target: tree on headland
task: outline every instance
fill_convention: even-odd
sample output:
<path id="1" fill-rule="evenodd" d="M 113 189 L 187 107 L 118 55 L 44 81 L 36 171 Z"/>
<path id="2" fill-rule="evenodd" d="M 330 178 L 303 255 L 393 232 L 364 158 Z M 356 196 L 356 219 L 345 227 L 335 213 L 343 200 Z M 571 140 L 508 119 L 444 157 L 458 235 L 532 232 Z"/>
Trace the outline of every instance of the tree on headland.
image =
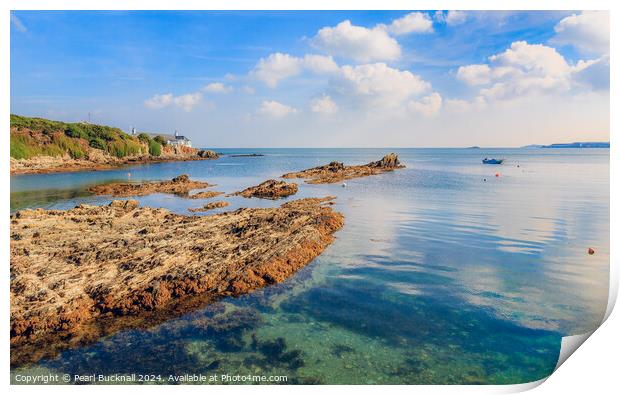
<path id="1" fill-rule="evenodd" d="M 167 145 L 167 141 L 164 136 L 159 135 L 155 137 L 154 140 L 163 146 L 165 146 Z"/>

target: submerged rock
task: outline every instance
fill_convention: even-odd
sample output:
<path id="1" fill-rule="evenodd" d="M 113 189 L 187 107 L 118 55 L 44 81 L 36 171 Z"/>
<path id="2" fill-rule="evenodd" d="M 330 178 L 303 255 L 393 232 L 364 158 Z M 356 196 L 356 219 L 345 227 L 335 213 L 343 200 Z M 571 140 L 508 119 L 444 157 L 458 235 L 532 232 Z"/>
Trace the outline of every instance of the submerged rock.
<path id="1" fill-rule="evenodd" d="M 71 210 L 22 210 L 11 216 L 11 234 L 19 234 L 20 238 L 11 240 L 11 332 L 12 362 L 15 348 L 24 347 L 34 353 L 39 352 L 37 344 L 49 346 L 55 338 L 73 344 L 94 340 L 117 324 L 115 320 L 125 317 L 137 317 L 159 311 L 167 313 L 170 304 L 177 303 L 199 296 L 213 300 L 219 297 L 240 295 L 267 285 L 283 281 L 320 254 L 333 240 L 333 233 L 343 225 L 343 216 L 327 205 L 333 197 L 320 199 L 300 199 L 275 208 L 246 208 L 210 216 L 186 216 L 174 214 L 166 210 L 139 206 L 137 201 L 114 201 L 106 206 L 81 205 Z"/>
<path id="2" fill-rule="evenodd" d="M 229 203 L 225 201 L 214 201 L 216 202 L 211 202 L 199 208 L 190 208 L 189 211 L 192 212 L 202 212 L 212 210 L 218 208 L 228 207 Z"/>
<path id="3" fill-rule="evenodd" d="M 224 192 L 214 191 L 203 191 L 188 196 L 188 198 L 193 199 L 209 199 L 224 194 Z"/>
<path id="4" fill-rule="evenodd" d="M 401 164 L 396 154 L 390 153 L 378 161 L 372 162 L 365 165 L 351 166 L 347 166 L 340 162 L 334 161 L 326 165 L 316 167 L 297 172 L 288 173 L 281 176 L 284 178 L 305 178 L 307 183 L 315 184 L 340 182 L 347 179 L 363 177 L 373 175 L 380 174 L 398 169 L 406 167 Z"/>
<path id="5" fill-rule="evenodd" d="M 254 197 L 268 199 L 277 199 L 295 194 L 298 190 L 297 184 L 293 183 L 288 183 L 284 181 L 279 181 L 271 179 L 264 182 L 256 186 L 250 187 L 235 193 L 232 195 L 237 195 L 249 198 Z"/>
<path id="6" fill-rule="evenodd" d="M 234 154 L 228 155 L 231 157 L 261 157 L 265 156 L 264 154 L 252 153 L 250 154 Z"/>
<path id="7" fill-rule="evenodd" d="M 251 337 L 252 340 L 250 346 L 253 351 L 258 351 L 262 355 L 261 357 L 246 359 L 244 362 L 247 367 L 256 366 L 261 366 L 265 368 L 275 365 L 284 365 L 292 370 L 296 370 L 305 365 L 302 352 L 296 349 L 288 351 L 288 346 L 285 339 L 281 337 L 271 340 L 260 341 L 254 332 Z"/>
<path id="8" fill-rule="evenodd" d="M 88 191 L 97 195 L 109 195 L 116 197 L 142 196 L 154 193 L 167 193 L 174 194 L 186 197 L 195 197 L 188 195 L 191 190 L 204 188 L 212 186 L 206 182 L 194 181 L 190 180 L 188 175 L 183 174 L 176 177 L 169 181 L 148 182 L 140 183 L 113 183 L 98 185 L 89 188 Z"/>

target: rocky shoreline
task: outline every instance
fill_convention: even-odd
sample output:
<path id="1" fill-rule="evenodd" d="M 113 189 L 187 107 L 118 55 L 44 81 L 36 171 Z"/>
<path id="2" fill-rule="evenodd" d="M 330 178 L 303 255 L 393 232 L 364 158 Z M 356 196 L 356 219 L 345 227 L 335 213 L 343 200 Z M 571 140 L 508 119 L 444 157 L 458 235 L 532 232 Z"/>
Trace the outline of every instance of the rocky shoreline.
<path id="1" fill-rule="evenodd" d="M 115 200 L 105 206 L 80 205 L 70 210 L 29 209 L 15 212 L 11 217 L 11 364 L 20 364 L 51 356 L 65 348 L 89 343 L 121 329 L 150 326 L 223 297 L 241 295 L 261 287 L 283 281 L 320 254 L 334 239 L 333 234 L 344 225 L 344 217 L 330 207 L 335 197 L 309 198 L 290 201 L 274 208 L 244 208 L 207 216 L 179 215 L 162 208 L 140 207 L 136 200 Z M 192 180 L 185 174 L 171 180 L 136 183 L 113 183 L 94 186 L 89 189 L 91 193 L 116 197 L 142 196 L 154 193 L 168 193 L 191 199 L 208 199 L 224 194 L 217 191 L 189 192 L 214 186 L 206 182 Z M 403 168 L 395 154 L 388 154 L 380 160 L 359 166 L 349 166 L 336 162 L 298 172 L 285 174 L 282 178 L 306 178 L 308 183 L 331 183 L 353 178 L 379 174 Z M 297 183 L 268 179 L 262 183 L 228 195 L 277 200 L 298 193 Z M 227 201 L 214 201 L 188 211 L 203 212 L 228 206 Z"/>
<path id="2" fill-rule="evenodd" d="M 49 156 L 39 156 L 28 159 L 17 159 L 11 158 L 10 163 L 10 174 L 40 174 L 66 172 L 95 171 L 115 169 L 121 167 L 142 164 L 184 161 L 209 160 L 218 159 L 219 155 L 213 151 L 191 149 L 191 151 L 183 150 L 168 152 L 159 156 L 144 155 L 121 158 L 94 152 L 99 150 L 91 149 L 88 159 L 74 159 L 68 156 L 53 157 Z"/>
<path id="3" fill-rule="evenodd" d="M 334 161 L 326 165 L 316 167 L 297 172 L 288 173 L 281 176 L 284 178 L 302 178 L 306 179 L 306 183 L 313 184 L 335 183 L 350 179 L 363 177 L 380 174 L 398 169 L 406 167 L 401 164 L 396 154 L 390 153 L 380 160 L 363 165 L 347 166 L 340 162 Z"/>
<path id="4" fill-rule="evenodd" d="M 49 351 L 97 339 L 102 333 L 137 322 L 146 323 L 138 317 L 166 311 L 173 304 L 178 304 L 191 297 L 213 299 L 244 294 L 261 287 L 283 281 L 320 254 L 334 239 L 333 233 L 343 226 L 343 216 L 330 208 L 332 197 L 295 200 L 274 208 L 246 208 L 209 216 L 187 216 L 174 214 L 164 209 L 140 207 L 136 201 L 114 201 L 106 206 L 81 205 L 71 210 L 21 210 L 11 216 L 11 329 L 12 363 L 42 355 Z M 45 343 L 47 352 L 32 353 Z M 120 325 L 115 319 L 133 317 Z"/>

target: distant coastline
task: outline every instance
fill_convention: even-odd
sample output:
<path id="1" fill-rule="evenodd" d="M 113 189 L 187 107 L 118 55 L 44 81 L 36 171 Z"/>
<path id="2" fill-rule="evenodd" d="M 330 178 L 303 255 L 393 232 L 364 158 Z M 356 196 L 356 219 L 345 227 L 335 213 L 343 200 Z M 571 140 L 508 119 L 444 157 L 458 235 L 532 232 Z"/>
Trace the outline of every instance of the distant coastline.
<path id="1" fill-rule="evenodd" d="M 556 143 L 548 145 L 529 145 L 521 147 L 522 148 L 534 149 L 535 148 L 610 148 L 610 142 L 574 142 L 570 143 Z"/>

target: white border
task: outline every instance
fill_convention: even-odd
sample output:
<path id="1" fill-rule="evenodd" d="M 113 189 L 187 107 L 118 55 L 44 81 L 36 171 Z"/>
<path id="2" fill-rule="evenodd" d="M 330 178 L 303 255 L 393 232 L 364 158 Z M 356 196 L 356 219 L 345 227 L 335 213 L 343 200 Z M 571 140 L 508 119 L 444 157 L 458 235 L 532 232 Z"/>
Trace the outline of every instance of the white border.
<path id="1" fill-rule="evenodd" d="M 174 1 L 152 0 L 127 0 L 120 2 L 97 3 L 85 0 L 58 0 L 54 1 L 34 0 L 10 0 L 2 2 L 0 45 L 0 53 L 2 120 L 3 125 L 9 125 L 10 102 L 9 97 L 10 9 L 30 10 L 67 9 L 102 10 L 163 9 L 196 10 L 200 9 L 225 10 L 362 10 L 370 9 L 391 10 L 457 9 L 462 10 L 577 10 L 592 9 L 611 10 L 611 58 L 614 65 L 617 45 L 617 20 L 614 2 L 601 0 L 582 1 L 570 0 L 469 0 L 465 1 L 449 0 L 428 1 L 383 0 L 379 2 L 366 0 L 349 1 L 339 0 L 240 0 L 218 1 L 178 0 Z M 620 331 L 618 312 L 593 335 L 587 346 L 583 347 L 547 380 L 550 382 L 537 388 L 536 393 L 581 393 L 585 392 L 606 393 L 618 388 L 617 369 L 617 354 L 620 342 L 617 335 Z M 80 393 L 87 388 L 79 386 L 59 386 L 40 388 L 33 386 L 9 386 L 9 300 L 8 296 L 9 274 L 9 195 L 5 192 L 0 203 L 2 217 L 5 221 L 0 232 L 0 239 L 4 268 L 2 285 L 3 339 L 0 346 L 4 356 L 0 383 L 16 393 L 31 393 L 44 391 L 51 394 Z M 389 391 L 396 393 L 410 393 L 416 391 L 434 394 L 456 393 L 461 394 L 509 393 L 522 391 L 536 387 L 546 380 L 533 383 L 509 386 L 326 386 L 315 387 L 299 386 L 293 390 L 304 394 L 316 391 L 339 392 Z M 618 272 L 617 256 L 613 248 L 610 252 L 611 275 L 610 297 L 606 317 L 611 313 L 617 296 Z M 182 386 L 184 392 L 214 392 L 239 393 L 250 387 L 238 386 L 212 386 L 206 387 Z M 610 165 L 610 174 L 618 174 L 618 159 L 616 146 L 617 122 L 612 110 L 610 138 L 612 142 Z M 9 144 L 2 144 L 2 157 L 0 173 L 5 190 L 9 190 Z M 156 387 L 123 386 L 115 387 L 113 391 L 161 393 L 175 390 L 170 386 Z M 611 67 L 611 108 L 618 108 L 618 101 L 615 95 L 618 91 L 617 72 Z M 610 240 L 618 240 L 618 212 L 611 204 Z M 251 387 L 251 391 L 260 393 L 290 391 L 290 387 L 282 386 Z M 618 196 L 618 183 L 610 177 L 610 198 L 613 202 Z M 88 392 L 109 392 L 112 388 L 108 386 L 88 386 Z"/>

